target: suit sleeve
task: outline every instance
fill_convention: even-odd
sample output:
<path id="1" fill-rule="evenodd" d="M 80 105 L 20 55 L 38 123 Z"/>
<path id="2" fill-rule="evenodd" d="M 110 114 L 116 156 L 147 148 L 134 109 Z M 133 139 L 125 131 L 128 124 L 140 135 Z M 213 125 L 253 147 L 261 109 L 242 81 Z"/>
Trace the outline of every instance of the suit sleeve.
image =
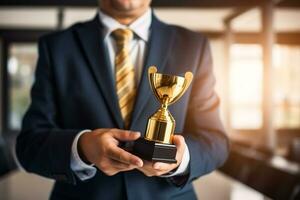
<path id="1" fill-rule="evenodd" d="M 208 40 L 205 38 L 197 72 L 194 77 L 191 94 L 189 102 L 187 114 L 185 122 L 185 127 L 183 133 L 184 137 L 190 152 L 189 175 L 182 177 L 174 177 L 174 181 L 177 185 L 182 186 L 186 183 L 190 182 L 201 176 L 202 176 L 211 172 L 222 165 L 226 161 L 229 150 L 229 143 L 219 116 L 219 106 L 220 102 L 218 97 L 214 91 L 215 81 L 213 73 L 212 60 L 210 48 Z"/>
<path id="2" fill-rule="evenodd" d="M 22 128 L 21 132 L 17 138 L 16 149 L 17 158 L 22 166 L 26 171 L 31 172 L 60 181 L 66 181 L 71 183 L 75 183 L 75 178 L 70 166 L 70 160 L 72 143 L 75 137 L 81 130 L 64 130 L 60 128 L 58 121 L 59 115 L 56 103 L 56 99 L 55 95 L 56 91 L 54 78 L 50 63 L 49 54 L 46 41 L 41 39 L 38 46 L 39 54 L 35 76 L 35 81 L 31 91 L 31 103 L 23 119 Z"/>

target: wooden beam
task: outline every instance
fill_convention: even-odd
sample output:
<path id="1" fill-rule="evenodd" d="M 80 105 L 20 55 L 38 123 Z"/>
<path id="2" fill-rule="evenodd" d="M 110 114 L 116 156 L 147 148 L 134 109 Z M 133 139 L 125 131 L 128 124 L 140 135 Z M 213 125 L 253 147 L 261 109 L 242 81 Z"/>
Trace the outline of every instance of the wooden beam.
<path id="1" fill-rule="evenodd" d="M 223 97 L 224 108 L 225 118 L 225 126 L 227 131 L 230 137 L 233 133 L 234 135 L 231 123 L 231 116 L 230 89 L 230 72 L 231 56 L 230 52 L 232 44 L 234 43 L 234 36 L 231 25 L 230 20 L 225 23 L 224 46 L 224 58 L 225 58 L 223 71 L 224 75 L 223 84 L 223 88 L 224 92 Z"/>
<path id="2" fill-rule="evenodd" d="M 298 45 L 299 47 L 300 43 L 300 32 L 291 32 L 287 33 L 281 32 L 280 34 L 280 32 L 276 34 L 276 43 L 281 44 L 294 45 Z"/>
<path id="3" fill-rule="evenodd" d="M 235 0 L 153 0 L 152 6 L 157 7 L 193 7 L 191 8 L 198 7 L 216 8 L 221 7 L 246 7 L 258 5 L 262 2 L 267 1 L 265 0 L 249 0 L 245 1 Z"/>
<path id="4" fill-rule="evenodd" d="M 261 42 L 261 34 L 256 32 L 236 32 L 231 34 L 234 39 L 233 43 L 248 44 L 260 44 Z M 300 31 L 296 31 L 298 32 L 279 32 L 275 33 L 276 39 L 275 43 L 285 45 L 300 46 Z M 197 31 L 210 39 L 217 39 L 221 38 L 226 37 L 226 29 L 225 32 L 217 31 L 201 31 Z"/>
<path id="5" fill-rule="evenodd" d="M 300 44 L 300 32 L 279 32 L 275 34 L 276 41 L 275 42 L 276 44 L 293 45 L 299 46 Z M 235 33 L 234 35 L 235 39 L 235 43 L 252 44 L 256 44 L 260 43 L 261 39 L 261 34 L 257 33 L 247 32 L 243 33 Z"/>
<path id="6" fill-rule="evenodd" d="M 261 5 L 261 11 L 262 29 L 261 38 L 261 42 L 263 53 L 262 57 L 263 59 L 263 79 L 262 102 L 263 120 L 263 124 L 262 129 L 265 134 L 262 135 L 262 138 L 271 149 L 275 149 L 276 145 L 276 136 L 274 128 L 273 119 L 273 91 L 272 93 L 273 87 L 273 57 L 273 46 L 275 42 L 274 21 L 274 2 L 271 0 Z"/>
<path id="7" fill-rule="evenodd" d="M 250 10 L 250 9 L 254 7 L 255 6 L 249 7 L 249 6 L 247 7 L 240 7 L 235 9 L 231 14 L 226 17 L 223 21 L 225 25 L 228 24 L 230 24 L 232 20 L 233 20 L 239 16 Z"/>
<path id="8" fill-rule="evenodd" d="M 285 0 L 279 3 L 278 4 L 276 7 L 287 8 L 300 8 L 300 1 L 298 0 Z"/>
<path id="9" fill-rule="evenodd" d="M 39 38 L 43 35 L 56 30 L 52 29 L 39 29 L 41 30 L 33 29 L 9 29 L 11 28 L 3 29 L 1 27 L 0 32 L 0 38 L 6 41 L 21 42 L 37 42 Z"/>
<path id="10" fill-rule="evenodd" d="M 28 37 L 32 38 L 33 37 L 38 38 L 39 35 L 48 33 L 52 31 L 55 31 L 55 29 L 43 29 L 39 30 L 33 29 L 24 29 L 17 28 L 1 27 L 0 30 L 0 38 L 4 36 L 5 37 L 17 39 L 22 32 L 25 37 L 28 35 Z M 261 40 L 260 41 L 261 34 L 254 32 L 235 32 L 234 34 L 233 32 L 234 43 L 249 44 L 259 44 Z M 276 44 L 293 45 L 299 46 L 300 44 L 300 31 L 298 32 L 280 32 L 276 33 Z M 204 35 L 210 39 L 216 39 L 224 37 L 225 33 L 224 32 L 216 31 L 197 31 L 200 33 Z"/>

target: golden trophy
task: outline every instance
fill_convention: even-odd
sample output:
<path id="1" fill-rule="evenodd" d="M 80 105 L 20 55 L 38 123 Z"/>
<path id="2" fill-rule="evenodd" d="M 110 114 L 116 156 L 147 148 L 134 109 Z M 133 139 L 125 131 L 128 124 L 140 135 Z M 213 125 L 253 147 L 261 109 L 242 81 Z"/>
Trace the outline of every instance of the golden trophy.
<path id="1" fill-rule="evenodd" d="M 133 146 L 133 153 L 143 159 L 151 161 L 156 161 L 168 163 L 176 163 L 176 146 L 172 142 L 172 140 L 175 128 L 175 121 L 171 114 L 168 110 L 168 106 L 176 102 L 185 92 L 188 88 L 193 78 L 193 74 L 190 72 L 185 72 L 185 77 L 163 74 L 157 73 L 157 69 L 154 65 L 148 68 L 148 74 L 149 82 L 151 86 L 153 92 L 159 102 L 160 102 L 161 106 L 148 120 L 146 132 L 144 138 L 140 138 L 136 140 Z"/>

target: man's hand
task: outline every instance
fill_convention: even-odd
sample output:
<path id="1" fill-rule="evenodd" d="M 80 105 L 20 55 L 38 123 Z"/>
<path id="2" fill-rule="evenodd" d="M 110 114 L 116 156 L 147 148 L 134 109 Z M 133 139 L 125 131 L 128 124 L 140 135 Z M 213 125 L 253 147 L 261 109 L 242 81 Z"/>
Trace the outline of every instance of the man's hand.
<path id="1" fill-rule="evenodd" d="M 140 133 L 138 132 L 127 131 L 118 129 L 97 129 L 93 131 L 85 133 L 80 136 L 78 144 L 78 150 L 81 155 L 83 160 L 87 161 L 96 165 L 101 171 L 110 176 L 117 174 L 118 172 L 131 170 L 135 168 L 143 166 L 143 161 L 138 157 L 118 147 L 119 141 L 132 141 L 137 139 L 140 137 Z"/>
<path id="2" fill-rule="evenodd" d="M 182 160 L 183 155 L 185 150 L 185 146 L 186 146 L 184 138 L 180 135 L 174 135 L 173 138 L 173 143 L 176 145 L 177 149 L 176 157 L 177 163 L 173 164 L 164 163 L 160 162 L 154 162 L 144 161 L 144 166 L 137 169 L 139 170 L 149 177 L 154 176 L 160 176 L 165 174 L 173 170 L 179 166 Z"/>

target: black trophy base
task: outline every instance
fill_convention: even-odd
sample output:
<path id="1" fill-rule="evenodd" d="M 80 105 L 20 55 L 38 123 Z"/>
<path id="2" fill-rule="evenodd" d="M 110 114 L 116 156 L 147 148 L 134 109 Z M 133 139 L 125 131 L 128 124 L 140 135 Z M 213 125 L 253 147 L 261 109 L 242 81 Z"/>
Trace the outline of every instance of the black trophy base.
<path id="1" fill-rule="evenodd" d="M 133 146 L 132 153 L 138 156 L 143 159 L 150 161 L 160 162 L 169 163 L 177 163 L 176 159 L 176 154 L 177 150 L 175 145 L 171 144 L 165 144 L 147 140 L 141 137 L 135 141 Z"/>

